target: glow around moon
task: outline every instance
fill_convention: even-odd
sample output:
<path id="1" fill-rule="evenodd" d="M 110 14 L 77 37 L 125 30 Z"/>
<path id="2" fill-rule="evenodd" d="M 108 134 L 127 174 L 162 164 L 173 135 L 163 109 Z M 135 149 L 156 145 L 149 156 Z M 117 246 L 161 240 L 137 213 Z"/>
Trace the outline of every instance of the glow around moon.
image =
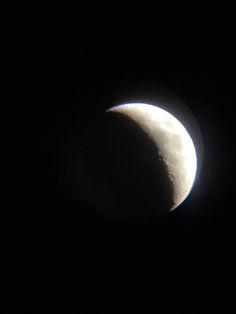
<path id="1" fill-rule="evenodd" d="M 108 112 L 118 113 L 126 116 L 137 123 L 148 136 L 157 148 L 158 158 L 160 161 L 165 163 L 167 170 L 167 174 L 173 188 L 173 201 L 170 210 L 173 210 L 183 202 L 189 194 L 193 185 L 195 179 L 197 167 L 197 160 L 196 151 L 192 139 L 185 128 L 173 115 L 162 109 L 152 105 L 141 103 L 132 103 L 128 104 L 125 104 L 114 107 L 108 110 Z"/>

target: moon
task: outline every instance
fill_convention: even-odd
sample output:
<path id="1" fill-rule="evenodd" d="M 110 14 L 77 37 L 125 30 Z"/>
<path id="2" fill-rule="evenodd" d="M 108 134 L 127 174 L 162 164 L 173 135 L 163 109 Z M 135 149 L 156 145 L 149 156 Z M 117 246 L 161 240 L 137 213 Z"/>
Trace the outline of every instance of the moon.
<path id="1" fill-rule="evenodd" d="M 76 186 L 87 202 L 101 213 L 110 218 L 132 219 L 158 216 L 176 209 L 188 196 L 194 183 L 197 169 L 197 156 L 193 141 L 184 126 L 170 113 L 156 106 L 142 103 L 130 103 L 116 106 L 107 110 L 104 115 L 87 133 L 82 143 L 78 157 L 79 163 L 75 177 Z"/>

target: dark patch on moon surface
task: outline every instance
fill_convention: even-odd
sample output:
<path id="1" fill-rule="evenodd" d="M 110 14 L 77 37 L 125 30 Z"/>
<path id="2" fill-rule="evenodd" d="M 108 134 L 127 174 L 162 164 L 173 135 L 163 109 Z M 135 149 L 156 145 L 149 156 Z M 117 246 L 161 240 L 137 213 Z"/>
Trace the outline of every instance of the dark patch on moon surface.
<path id="1" fill-rule="evenodd" d="M 81 194 L 90 206 L 96 209 L 102 214 L 109 218 L 122 219 L 142 219 L 155 216 L 168 211 L 173 204 L 173 188 L 172 183 L 167 173 L 168 169 L 151 137 L 135 122 L 124 114 L 110 111 L 105 113 L 105 115 L 95 124 L 90 127 L 80 146 L 77 151 L 76 157 L 71 165 L 73 171 L 71 171 L 75 193 Z"/>

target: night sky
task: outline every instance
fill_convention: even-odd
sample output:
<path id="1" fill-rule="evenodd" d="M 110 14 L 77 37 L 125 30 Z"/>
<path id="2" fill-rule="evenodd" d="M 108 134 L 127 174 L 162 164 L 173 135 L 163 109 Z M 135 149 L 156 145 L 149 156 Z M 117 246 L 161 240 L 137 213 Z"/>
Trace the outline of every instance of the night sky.
<path id="1" fill-rule="evenodd" d="M 76 291 L 80 282 L 86 280 L 95 280 L 100 283 L 108 281 L 114 284 L 117 280 L 154 281 L 157 288 L 165 284 L 172 290 L 182 286 L 201 290 L 208 286 L 211 292 L 213 287 L 218 291 L 235 283 L 235 167 L 234 163 L 235 131 L 233 92 L 233 40 L 231 28 L 221 22 L 207 23 L 197 20 L 189 24 L 163 23 L 142 23 L 112 22 L 75 23 L 71 26 L 16 30 L 10 42 L 3 64 L 7 71 L 2 95 L 4 107 L 8 107 L 9 117 L 9 157 L 12 167 L 9 173 L 9 185 L 12 196 L 12 206 L 16 208 L 21 219 L 20 228 L 23 235 L 19 259 L 23 261 L 25 278 L 40 290 L 65 290 Z M 128 101 L 156 102 L 158 88 L 167 89 L 181 99 L 189 108 L 198 122 L 204 142 L 204 158 L 200 176 L 189 197 L 177 210 L 160 218 L 138 223 L 113 222 L 104 219 L 75 194 L 67 178 L 68 164 L 68 154 L 75 143 L 79 141 L 86 128 L 109 107 Z M 198 305 L 204 304 L 199 296 Z M 124 313 L 114 310 L 109 313 Z M 227 304 L 234 304 L 232 299 Z M 32 312 L 38 308 L 36 304 Z"/>

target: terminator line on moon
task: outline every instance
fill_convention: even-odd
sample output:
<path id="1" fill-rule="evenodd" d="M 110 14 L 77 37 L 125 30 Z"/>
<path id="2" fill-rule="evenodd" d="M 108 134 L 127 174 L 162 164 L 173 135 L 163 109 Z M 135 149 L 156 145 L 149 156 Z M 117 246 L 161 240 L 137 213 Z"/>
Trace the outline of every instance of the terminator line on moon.
<path id="1" fill-rule="evenodd" d="M 76 175 L 79 180 L 77 187 L 88 203 L 108 217 L 129 219 L 156 216 L 171 211 L 180 205 L 190 193 L 195 179 L 197 167 L 197 158 L 193 141 L 185 128 L 175 117 L 166 111 L 155 106 L 142 103 L 132 103 L 116 106 L 107 110 L 102 118 L 87 134 L 81 146 L 78 165 Z"/>

